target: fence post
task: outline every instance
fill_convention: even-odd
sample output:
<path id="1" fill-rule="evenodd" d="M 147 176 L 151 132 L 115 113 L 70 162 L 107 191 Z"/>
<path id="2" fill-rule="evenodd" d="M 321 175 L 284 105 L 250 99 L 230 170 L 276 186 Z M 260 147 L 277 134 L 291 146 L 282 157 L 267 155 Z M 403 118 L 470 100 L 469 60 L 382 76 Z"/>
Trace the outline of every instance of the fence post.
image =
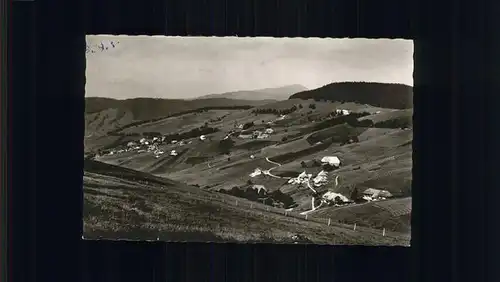
<path id="1" fill-rule="evenodd" d="M 353 230 L 355 231 L 356 229 L 356 224 L 355 222 Z"/>
<path id="2" fill-rule="evenodd" d="M 328 221 L 328 225 L 329 227 L 331 223 L 331 219 L 329 217 Z"/>
<path id="3" fill-rule="evenodd" d="M 383 234 L 381 235 L 385 236 L 385 228 L 383 228 Z"/>

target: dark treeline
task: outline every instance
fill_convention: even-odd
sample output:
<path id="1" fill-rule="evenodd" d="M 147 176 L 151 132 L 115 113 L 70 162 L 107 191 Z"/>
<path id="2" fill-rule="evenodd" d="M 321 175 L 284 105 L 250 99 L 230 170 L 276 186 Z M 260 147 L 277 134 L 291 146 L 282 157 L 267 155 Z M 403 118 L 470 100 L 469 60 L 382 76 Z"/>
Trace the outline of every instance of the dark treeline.
<path id="1" fill-rule="evenodd" d="M 409 128 L 412 126 L 412 122 L 411 118 L 407 117 L 400 117 L 398 118 L 392 119 L 384 121 L 379 122 L 374 124 L 373 127 L 380 128 L 388 128 L 395 129 L 402 128 L 400 129 Z"/>
<path id="2" fill-rule="evenodd" d="M 123 126 L 113 130 L 108 133 L 109 134 L 117 133 L 125 129 L 141 125 L 158 121 L 169 118 L 181 116 L 186 114 L 195 113 L 201 113 L 206 112 L 210 110 L 247 110 L 252 108 L 255 106 L 244 105 L 239 106 L 213 106 L 205 107 L 174 113 L 169 115 L 151 119 L 136 121 Z"/>
<path id="3" fill-rule="evenodd" d="M 196 128 L 191 130 L 187 132 L 170 134 L 168 135 L 164 135 L 166 143 L 174 140 L 178 140 L 194 138 L 198 137 L 202 135 L 205 135 L 217 132 L 220 130 L 216 128 L 206 127 L 199 127 L 201 128 Z"/>
<path id="4" fill-rule="evenodd" d="M 252 110 L 252 113 L 257 114 L 273 114 L 278 116 L 281 115 L 286 115 L 294 112 L 297 111 L 298 107 L 294 105 L 291 108 L 280 110 L 272 108 L 264 109 L 256 109 Z"/>
<path id="5" fill-rule="evenodd" d="M 316 131 L 328 128 L 333 126 L 347 123 L 351 126 L 356 127 L 371 127 L 374 123 L 370 120 L 358 121 L 358 118 L 369 115 L 371 114 L 367 112 L 362 112 L 360 113 L 351 113 L 348 115 L 335 115 L 331 118 L 316 124 L 312 126 L 311 131 Z"/>

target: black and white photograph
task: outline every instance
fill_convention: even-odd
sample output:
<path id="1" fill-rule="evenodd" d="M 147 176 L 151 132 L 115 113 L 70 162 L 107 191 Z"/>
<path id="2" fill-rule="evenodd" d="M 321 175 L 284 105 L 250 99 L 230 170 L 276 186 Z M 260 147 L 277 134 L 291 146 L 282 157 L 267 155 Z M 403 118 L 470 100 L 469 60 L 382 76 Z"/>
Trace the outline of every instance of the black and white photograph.
<path id="1" fill-rule="evenodd" d="M 410 246 L 412 199 L 413 83 L 413 41 L 402 39 L 232 37 L 196 37 L 87 35 L 86 59 L 85 117 L 83 189 L 83 238 L 87 240 L 129 240 L 179 242 L 209 242 L 390 246 Z"/>

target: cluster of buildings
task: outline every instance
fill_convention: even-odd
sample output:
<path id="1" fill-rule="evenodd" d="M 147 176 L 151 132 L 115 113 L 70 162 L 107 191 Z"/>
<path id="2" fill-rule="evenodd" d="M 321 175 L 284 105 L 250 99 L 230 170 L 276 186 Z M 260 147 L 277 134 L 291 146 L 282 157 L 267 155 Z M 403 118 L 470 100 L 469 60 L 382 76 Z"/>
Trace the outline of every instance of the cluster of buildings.
<path id="1" fill-rule="evenodd" d="M 310 179 L 312 178 L 312 174 L 309 173 L 309 174 L 304 171 L 296 177 L 294 178 L 289 179 L 288 183 L 291 184 L 307 184 Z"/>
<path id="2" fill-rule="evenodd" d="M 274 129 L 270 128 L 266 128 L 264 131 L 258 130 L 253 131 L 251 134 L 240 134 L 238 137 L 242 139 L 266 139 L 270 137 L 270 135 L 274 133 Z"/>
<path id="3" fill-rule="evenodd" d="M 168 142 L 166 140 L 166 136 L 162 136 L 160 137 L 146 138 L 142 138 L 137 141 L 132 141 L 128 142 L 125 146 L 121 146 L 117 148 L 112 149 L 105 153 L 105 155 L 111 155 L 120 154 L 126 152 L 135 152 L 139 153 L 148 152 L 153 154 L 157 159 L 166 152 L 160 148 L 160 146 L 171 144 L 173 145 L 182 146 L 192 143 L 192 141 L 187 142 L 183 140 L 179 141 L 175 140 Z M 169 155 L 174 156 L 178 155 L 177 150 L 171 150 Z M 200 136 L 200 140 L 205 140 L 206 138 L 204 135 Z"/>
<path id="4" fill-rule="evenodd" d="M 341 109 L 336 109 L 335 112 L 336 115 L 349 115 L 350 113 L 350 111 L 349 110 Z"/>

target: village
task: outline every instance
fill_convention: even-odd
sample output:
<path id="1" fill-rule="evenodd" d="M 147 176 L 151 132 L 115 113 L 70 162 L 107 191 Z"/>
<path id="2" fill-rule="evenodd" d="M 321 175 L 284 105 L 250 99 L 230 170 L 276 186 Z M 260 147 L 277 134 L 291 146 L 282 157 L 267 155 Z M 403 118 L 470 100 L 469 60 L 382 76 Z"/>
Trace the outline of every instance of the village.
<path id="1" fill-rule="evenodd" d="M 279 166 L 266 170 L 258 168 L 248 175 L 252 178 L 263 175 L 277 178 L 288 179 L 287 183 L 293 185 L 297 185 L 297 188 L 306 187 L 311 190 L 311 209 L 300 214 L 307 214 L 316 210 L 324 205 L 327 206 L 335 206 L 337 207 L 384 200 L 394 197 L 391 193 L 385 190 L 370 188 L 364 190 L 360 195 L 356 195 L 354 199 L 350 199 L 342 194 L 331 191 L 332 190 L 336 190 L 339 184 L 339 176 L 337 175 L 334 179 L 334 183 L 323 194 L 316 190 L 329 185 L 328 176 L 329 171 L 332 171 L 340 168 L 341 162 L 337 156 L 324 156 L 320 161 L 322 165 L 323 169 L 313 177 L 313 173 L 307 173 L 305 170 L 296 177 L 282 177 L 272 174 L 271 171 L 282 165 L 275 163 Z M 264 185 L 253 185 L 252 189 L 256 189 L 260 192 L 262 190 L 268 191 L 267 190 Z M 267 161 L 273 163 L 268 158 Z M 289 211 L 294 210 L 291 207 Z"/>
<path id="2" fill-rule="evenodd" d="M 271 171 L 281 165 L 266 158 L 267 161 L 276 165 L 275 167 L 265 170 L 257 167 L 249 176 L 252 178 L 262 175 L 277 178 L 288 179 L 287 183 L 291 185 L 297 185 L 298 188 L 307 187 L 311 193 L 311 209 L 302 213 L 306 214 L 314 211 L 323 206 L 343 206 L 375 201 L 381 201 L 392 197 L 391 193 L 385 190 L 370 188 L 363 190 L 355 199 L 351 199 L 339 193 L 334 192 L 340 183 L 338 174 L 334 179 L 334 183 L 330 184 L 328 180 L 331 173 L 341 167 L 341 162 L 338 156 L 324 156 L 320 159 L 314 159 L 313 162 L 320 164 L 322 170 L 313 177 L 313 173 L 307 173 L 305 170 L 296 177 L 283 177 L 274 175 Z M 181 147 L 197 142 L 201 142 L 212 141 L 212 137 L 202 134 L 197 137 L 188 139 L 174 140 L 167 135 L 156 136 L 152 137 L 143 137 L 137 140 L 127 142 L 127 143 L 108 150 L 104 150 L 93 156 L 96 158 L 100 156 L 111 156 L 128 152 L 143 153 L 151 153 L 155 158 L 159 158 L 163 155 L 167 154 L 168 156 L 175 157 L 179 154 L 177 150 L 172 148 L 172 146 Z M 220 141 L 227 140 L 234 136 L 242 140 L 251 139 L 268 139 L 276 132 L 272 127 L 275 122 L 286 119 L 287 115 L 281 114 L 273 121 L 268 121 L 264 127 L 259 130 L 251 130 L 255 121 L 249 122 L 242 124 L 235 122 L 233 125 L 233 129 L 228 131 Z M 330 114 L 333 116 L 345 116 L 351 114 L 350 110 L 336 109 Z M 267 191 L 264 185 L 253 185 L 252 189 L 260 191 Z M 320 193 L 315 189 L 321 189 L 326 186 L 331 186 L 325 191 Z M 222 118 L 211 120 L 209 122 L 217 122 L 222 120 Z M 255 155 L 250 155 L 251 160 L 255 158 Z M 164 148 L 168 146 L 170 150 Z"/>

